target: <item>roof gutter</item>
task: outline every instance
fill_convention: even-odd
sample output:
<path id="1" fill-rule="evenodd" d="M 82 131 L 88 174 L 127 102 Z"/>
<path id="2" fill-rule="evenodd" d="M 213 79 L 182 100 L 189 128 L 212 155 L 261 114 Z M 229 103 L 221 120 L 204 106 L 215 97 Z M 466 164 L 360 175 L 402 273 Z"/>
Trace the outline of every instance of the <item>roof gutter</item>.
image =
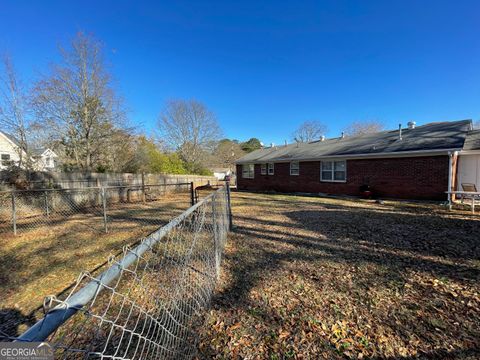
<path id="1" fill-rule="evenodd" d="M 458 152 L 458 155 L 479 155 L 480 153 L 480 149 L 478 150 L 462 150 Z"/>
<path id="2" fill-rule="evenodd" d="M 331 159 L 353 159 L 385 158 L 406 157 L 415 157 L 432 155 L 431 156 L 447 155 L 451 152 L 457 152 L 461 150 L 460 148 L 453 148 L 449 149 L 429 150 L 406 151 L 363 154 L 352 154 L 332 155 L 320 156 L 312 158 L 289 158 L 267 159 L 260 159 L 244 160 L 240 159 L 236 161 L 236 164 L 266 163 L 269 162 L 280 162 L 303 161 L 317 161 Z"/>

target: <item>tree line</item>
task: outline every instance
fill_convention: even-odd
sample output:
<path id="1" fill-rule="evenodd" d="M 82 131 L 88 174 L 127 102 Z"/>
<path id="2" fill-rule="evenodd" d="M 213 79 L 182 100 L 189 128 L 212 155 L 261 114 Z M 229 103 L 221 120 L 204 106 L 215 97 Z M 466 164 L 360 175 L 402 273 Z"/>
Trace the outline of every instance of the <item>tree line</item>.
<path id="1" fill-rule="evenodd" d="M 235 160 L 247 153 L 262 148 L 261 140 L 254 138 L 244 141 L 222 138 L 222 132 L 215 114 L 202 103 L 193 99 L 176 99 L 168 101 L 160 112 L 157 122 L 157 136 L 147 136 L 129 121 L 124 101 L 118 92 L 104 56 L 104 45 L 92 35 L 79 32 L 68 45 L 59 48 L 59 61 L 50 65 L 49 69 L 29 85 L 25 84 L 17 72 L 11 58 L 7 55 L 3 56 L 3 69 L 0 73 L 0 129 L 13 135 L 19 143 L 19 167 L 31 169 L 34 156 L 38 149 L 47 147 L 54 150 L 64 171 L 78 170 L 104 172 L 147 172 L 180 174 L 184 173 L 209 174 L 214 167 L 232 168 Z M 302 142 L 317 140 L 328 130 L 326 125 L 318 121 L 306 121 L 292 135 L 291 141 Z M 384 127 L 378 121 L 353 123 L 344 132 L 350 136 L 380 130 Z"/>
<path id="2" fill-rule="evenodd" d="M 104 45 L 96 37 L 79 32 L 68 45 L 59 49 L 60 59 L 30 85 L 25 84 L 17 72 L 10 56 L 4 55 L 2 61 L 3 68 L 0 74 L 0 129 L 14 136 L 19 144 L 19 168 L 33 168 L 32 159 L 39 148 L 51 148 L 59 157 L 61 168 L 65 171 L 80 170 L 106 172 L 160 172 L 178 174 L 187 173 L 208 174 L 211 168 L 231 166 L 234 160 L 246 153 L 260 147 L 259 139 L 251 139 L 245 142 L 222 140 L 222 132 L 214 113 L 199 101 L 178 99 L 166 102 L 158 118 L 158 136 L 146 136 L 128 120 L 125 103 L 117 90 L 104 57 Z"/>

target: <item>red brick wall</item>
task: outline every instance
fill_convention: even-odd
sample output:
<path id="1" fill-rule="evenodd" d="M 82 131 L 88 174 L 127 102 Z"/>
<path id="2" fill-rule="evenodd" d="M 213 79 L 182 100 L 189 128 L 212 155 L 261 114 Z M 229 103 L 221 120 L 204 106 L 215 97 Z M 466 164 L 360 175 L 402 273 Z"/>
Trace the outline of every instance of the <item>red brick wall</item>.
<path id="1" fill-rule="evenodd" d="M 255 164 L 255 179 L 242 179 L 241 165 L 237 165 L 237 184 L 239 189 L 246 190 L 257 190 L 261 191 L 272 190 L 280 192 L 299 192 L 359 195 L 359 187 L 364 184 L 369 184 L 372 188 L 375 196 L 396 198 L 446 200 L 446 194 L 448 183 L 448 156 L 432 156 L 404 158 L 347 160 L 347 181 L 343 183 L 320 182 L 320 161 L 300 162 L 300 176 L 289 176 L 289 163 L 275 163 L 275 175 L 260 175 L 260 164 Z"/>

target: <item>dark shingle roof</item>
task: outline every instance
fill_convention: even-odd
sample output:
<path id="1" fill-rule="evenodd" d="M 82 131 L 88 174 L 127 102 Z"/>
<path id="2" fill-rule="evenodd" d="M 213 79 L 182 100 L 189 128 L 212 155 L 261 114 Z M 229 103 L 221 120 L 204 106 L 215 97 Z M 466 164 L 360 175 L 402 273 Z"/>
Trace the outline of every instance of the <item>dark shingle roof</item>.
<path id="1" fill-rule="evenodd" d="M 41 148 L 35 148 L 31 150 L 32 155 L 37 156 L 41 156 L 47 149 L 43 147 Z"/>
<path id="2" fill-rule="evenodd" d="M 463 150 L 480 150 L 480 130 L 473 130 L 468 133 L 464 144 Z"/>
<path id="3" fill-rule="evenodd" d="M 399 130 L 394 130 L 343 138 L 336 138 L 306 143 L 292 144 L 270 148 L 260 149 L 246 155 L 238 160 L 238 163 L 300 160 L 307 160 L 333 156 L 337 156 L 376 155 L 380 156 L 384 153 L 411 152 L 416 151 L 438 151 L 450 149 L 455 149 L 459 150 L 463 148 L 467 134 L 471 129 L 472 124 L 471 120 L 462 120 L 460 121 L 431 123 L 411 129 L 402 129 L 402 140 L 399 139 Z"/>

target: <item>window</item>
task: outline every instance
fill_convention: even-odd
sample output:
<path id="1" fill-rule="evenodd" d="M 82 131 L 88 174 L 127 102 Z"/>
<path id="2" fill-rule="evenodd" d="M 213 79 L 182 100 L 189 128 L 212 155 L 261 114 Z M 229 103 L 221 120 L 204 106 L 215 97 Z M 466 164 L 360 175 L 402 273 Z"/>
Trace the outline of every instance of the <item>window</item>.
<path id="1" fill-rule="evenodd" d="M 299 162 L 291 162 L 290 165 L 290 175 L 299 175 Z"/>
<path id="2" fill-rule="evenodd" d="M 274 163 L 268 163 L 268 175 L 274 175 Z"/>
<path id="3" fill-rule="evenodd" d="M 245 178 L 254 178 L 254 164 L 244 164 L 246 165 L 242 165 L 242 177 Z"/>
<path id="4" fill-rule="evenodd" d="M 9 166 L 10 164 L 10 154 L 1 154 L 1 162 L 2 166 Z"/>
<path id="5" fill-rule="evenodd" d="M 267 164 L 261 164 L 261 175 L 267 175 Z"/>
<path id="6" fill-rule="evenodd" d="M 321 181 L 332 182 L 346 182 L 346 161 L 321 161 Z"/>

